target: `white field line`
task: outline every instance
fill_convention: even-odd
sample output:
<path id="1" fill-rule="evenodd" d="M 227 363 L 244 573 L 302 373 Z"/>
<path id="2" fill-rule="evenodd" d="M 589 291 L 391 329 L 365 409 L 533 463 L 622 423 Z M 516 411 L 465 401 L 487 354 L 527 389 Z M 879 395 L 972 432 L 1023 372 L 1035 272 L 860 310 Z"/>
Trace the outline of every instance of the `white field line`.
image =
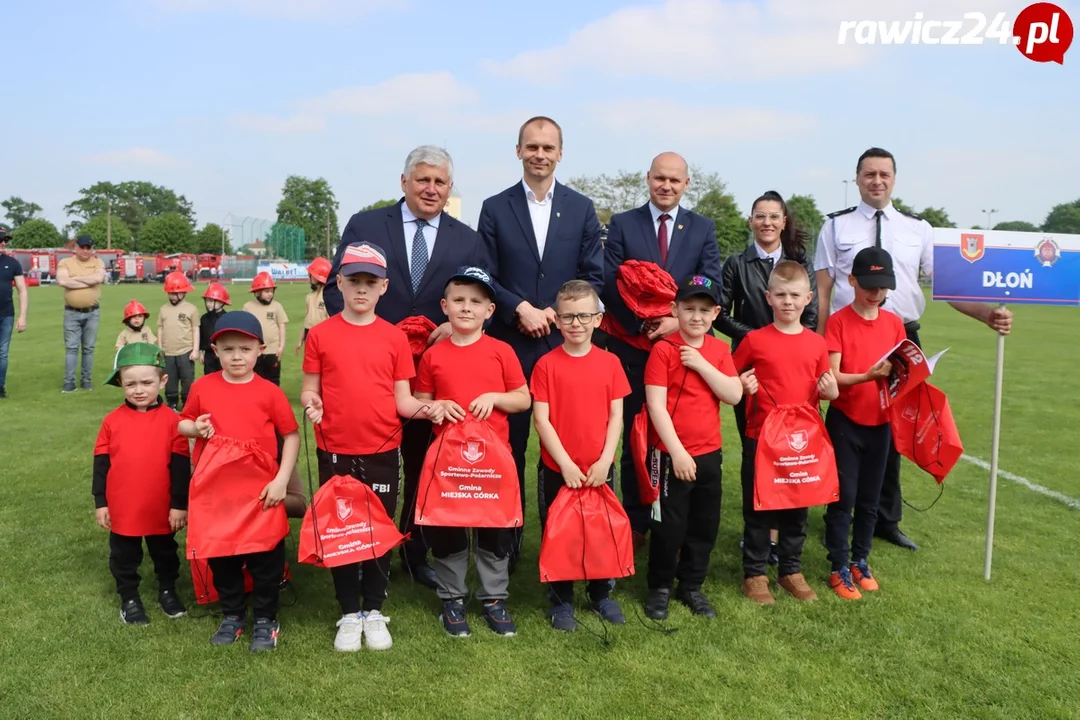
<path id="1" fill-rule="evenodd" d="M 1073 509 L 1080 509 L 1080 501 L 1059 492 L 1050 489 L 1022 477 L 1003 470 L 999 466 L 998 471 L 999 476 L 1025 487 L 1037 493 L 1041 494 L 1059 502 Z M 990 464 L 980 458 L 967 454 L 963 454 L 960 458 L 989 472 Z"/>

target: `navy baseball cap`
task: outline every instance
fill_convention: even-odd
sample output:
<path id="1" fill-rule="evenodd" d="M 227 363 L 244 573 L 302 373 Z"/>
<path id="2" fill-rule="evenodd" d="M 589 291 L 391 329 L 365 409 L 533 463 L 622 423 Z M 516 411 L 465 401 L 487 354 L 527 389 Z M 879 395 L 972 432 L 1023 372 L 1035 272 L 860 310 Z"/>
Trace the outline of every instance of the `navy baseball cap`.
<path id="1" fill-rule="evenodd" d="M 855 277 L 860 287 L 866 290 L 881 288 L 896 290 L 896 281 L 893 262 L 890 254 L 882 248 L 874 247 L 867 247 L 857 253 L 853 261 L 851 274 Z"/>
<path id="2" fill-rule="evenodd" d="M 447 280 L 447 286 L 453 282 L 457 282 L 465 284 L 473 284 L 481 286 L 485 291 L 489 299 L 494 300 L 495 292 L 492 279 L 489 273 L 481 268 L 473 266 L 462 266 Z"/>
<path id="3" fill-rule="evenodd" d="M 709 277 L 702 275 L 693 275 L 685 278 L 679 283 L 676 295 L 676 301 L 687 300 L 694 297 L 707 297 L 713 300 L 714 304 L 720 305 L 720 289 L 718 283 Z"/>
<path id="4" fill-rule="evenodd" d="M 361 273 L 367 273 L 379 278 L 387 278 L 387 260 L 386 255 L 382 248 L 375 244 L 363 241 L 349 243 L 342 256 L 339 272 L 345 276 L 349 276 Z"/>
<path id="5" fill-rule="evenodd" d="M 259 321 L 252 313 L 241 310 L 227 312 L 219 318 L 215 325 L 213 333 L 210 338 L 211 342 L 224 333 L 235 332 L 247 335 L 255 339 L 263 345 L 263 338 L 262 327 Z"/>
<path id="6" fill-rule="evenodd" d="M 81 235 L 76 239 L 76 244 L 81 247 L 93 247 L 94 242 L 91 236 L 87 235 Z"/>
<path id="7" fill-rule="evenodd" d="M 10 239 L 10 233 L 8 229 L 0 225 L 0 242 L 8 242 Z"/>

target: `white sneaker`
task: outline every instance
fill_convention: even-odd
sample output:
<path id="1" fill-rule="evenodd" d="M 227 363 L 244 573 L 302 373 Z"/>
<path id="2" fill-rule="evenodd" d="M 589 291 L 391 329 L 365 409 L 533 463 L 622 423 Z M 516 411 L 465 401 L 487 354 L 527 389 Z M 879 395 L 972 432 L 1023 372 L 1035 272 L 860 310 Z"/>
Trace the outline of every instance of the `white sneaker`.
<path id="1" fill-rule="evenodd" d="M 389 650 L 392 646 L 392 638 L 387 628 L 390 618 L 383 615 L 377 610 L 372 610 L 364 614 L 363 623 L 363 630 L 366 635 L 366 644 L 369 650 Z"/>
<path id="2" fill-rule="evenodd" d="M 343 652 L 356 652 L 360 650 L 362 645 L 362 637 L 364 626 L 364 621 L 360 614 L 345 614 L 337 623 L 338 631 L 334 643 L 335 650 Z"/>

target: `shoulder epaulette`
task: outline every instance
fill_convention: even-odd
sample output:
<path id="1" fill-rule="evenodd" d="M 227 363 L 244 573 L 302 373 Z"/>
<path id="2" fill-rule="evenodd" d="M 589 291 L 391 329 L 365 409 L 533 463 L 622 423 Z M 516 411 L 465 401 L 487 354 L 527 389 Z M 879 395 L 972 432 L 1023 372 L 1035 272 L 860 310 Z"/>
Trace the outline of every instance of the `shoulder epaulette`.
<path id="1" fill-rule="evenodd" d="M 909 211 L 903 210 L 894 206 L 895 209 L 903 215 L 909 217 L 918 221 L 922 221 L 925 219 L 919 215 Z"/>
<path id="2" fill-rule="evenodd" d="M 853 212 L 857 209 L 857 206 L 853 206 L 848 208 L 838 211 L 833 212 L 828 214 L 827 217 L 832 218 Z"/>

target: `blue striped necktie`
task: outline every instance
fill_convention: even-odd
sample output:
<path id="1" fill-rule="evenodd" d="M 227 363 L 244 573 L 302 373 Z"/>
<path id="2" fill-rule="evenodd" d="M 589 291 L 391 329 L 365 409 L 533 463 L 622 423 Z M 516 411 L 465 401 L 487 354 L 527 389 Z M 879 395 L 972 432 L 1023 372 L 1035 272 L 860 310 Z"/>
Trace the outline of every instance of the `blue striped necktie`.
<path id="1" fill-rule="evenodd" d="M 429 260 L 426 239 L 424 233 L 424 227 L 429 224 L 426 220 L 417 218 L 415 221 L 417 225 L 417 229 L 413 239 L 413 243 L 411 253 L 411 278 L 413 294 L 417 293 Z"/>

